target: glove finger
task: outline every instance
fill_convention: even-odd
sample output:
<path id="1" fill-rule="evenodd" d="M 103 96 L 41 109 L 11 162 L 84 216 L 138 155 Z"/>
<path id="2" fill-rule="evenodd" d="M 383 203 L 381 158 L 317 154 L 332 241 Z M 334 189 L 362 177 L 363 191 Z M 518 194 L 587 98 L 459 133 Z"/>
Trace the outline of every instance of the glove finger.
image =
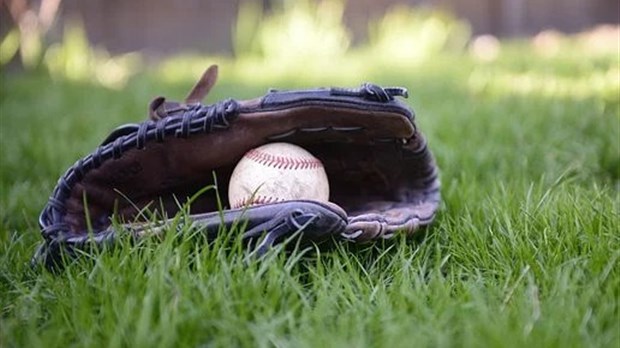
<path id="1" fill-rule="evenodd" d="M 257 245 L 254 252 L 256 256 L 261 256 L 274 245 L 299 232 L 303 242 L 314 242 L 319 243 L 333 236 L 337 236 L 344 232 L 347 222 L 347 217 L 345 211 L 335 204 L 327 202 L 305 201 L 288 201 L 266 205 L 253 206 L 242 209 L 229 210 L 189 216 L 192 230 L 197 229 L 206 235 L 208 239 L 215 239 L 221 232 L 233 229 L 237 226 L 244 226 L 245 230 L 243 238 Z M 121 226 L 120 231 L 111 227 L 95 235 L 68 235 L 62 240 L 49 241 L 41 244 L 31 261 L 32 266 L 43 264 L 49 268 L 62 266 L 62 250 L 69 259 L 77 257 L 80 252 L 88 252 L 105 244 L 113 245 L 117 239 L 118 234 L 122 232 L 129 233 L 136 238 L 140 238 L 160 234 L 171 228 L 173 219 L 151 223 L 127 224 Z M 182 223 L 176 225 L 178 233 L 185 230 Z M 264 235 L 263 240 L 258 241 Z"/>
<path id="2" fill-rule="evenodd" d="M 255 254 L 260 257 L 271 247 L 298 233 L 303 242 L 321 242 L 332 236 L 337 236 L 343 232 L 346 226 L 347 220 L 345 212 L 337 205 L 330 203 L 323 203 L 312 201 L 289 201 L 268 205 L 261 207 L 274 212 L 271 219 L 259 225 L 252 224 L 250 218 L 248 228 L 244 234 L 244 239 L 255 240 L 264 234 L 264 239 L 255 247 Z M 257 208 L 248 208 L 252 210 Z"/>
<path id="3" fill-rule="evenodd" d="M 409 234 L 413 233 L 421 227 L 429 224 L 433 220 L 438 203 L 430 201 L 414 205 L 409 203 L 389 202 L 373 202 L 367 205 L 365 210 L 351 214 L 345 231 L 342 235 L 343 238 L 361 242 L 384 238 L 389 238 L 398 232 Z"/>

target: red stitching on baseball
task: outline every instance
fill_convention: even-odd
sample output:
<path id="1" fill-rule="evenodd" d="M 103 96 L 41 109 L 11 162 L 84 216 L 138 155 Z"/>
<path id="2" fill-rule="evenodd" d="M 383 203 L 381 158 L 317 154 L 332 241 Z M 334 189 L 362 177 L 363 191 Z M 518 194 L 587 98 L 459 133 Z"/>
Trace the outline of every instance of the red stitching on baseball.
<path id="1" fill-rule="evenodd" d="M 274 167 L 278 169 L 290 169 L 294 170 L 303 169 L 312 169 L 321 168 L 322 164 L 319 160 L 312 158 L 295 158 L 273 155 L 256 149 L 252 149 L 244 156 L 260 164 L 271 167 Z"/>
<path id="2" fill-rule="evenodd" d="M 232 208 L 237 208 L 248 205 L 247 206 L 267 204 L 281 202 L 286 200 L 281 198 L 270 196 L 264 196 L 258 195 L 253 197 L 245 197 L 241 199 L 236 201 L 232 206 Z"/>

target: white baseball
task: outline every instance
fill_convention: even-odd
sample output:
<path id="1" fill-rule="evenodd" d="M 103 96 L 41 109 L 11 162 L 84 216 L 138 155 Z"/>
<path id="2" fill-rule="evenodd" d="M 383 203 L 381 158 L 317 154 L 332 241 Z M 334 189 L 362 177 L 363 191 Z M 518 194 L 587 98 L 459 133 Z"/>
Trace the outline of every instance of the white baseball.
<path id="1" fill-rule="evenodd" d="M 250 150 L 244 155 L 233 171 L 229 185 L 229 202 L 232 208 L 237 208 L 247 205 L 265 204 L 291 200 L 305 199 L 321 201 L 329 201 L 329 186 L 327 176 L 322 162 L 304 149 L 296 145 L 285 143 L 271 143 Z"/>

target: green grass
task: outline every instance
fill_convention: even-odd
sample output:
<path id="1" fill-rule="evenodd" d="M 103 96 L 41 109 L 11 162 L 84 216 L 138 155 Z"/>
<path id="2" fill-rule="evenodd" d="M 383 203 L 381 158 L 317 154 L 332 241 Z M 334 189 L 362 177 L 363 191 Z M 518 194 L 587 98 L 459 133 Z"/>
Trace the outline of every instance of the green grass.
<path id="1" fill-rule="evenodd" d="M 314 254 L 298 252 L 288 257 L 276 251 L 260 262 L 244 264 L 245 253 L 234 236 L 224 236 L 210 247 L 194 235 L 120 247 L 83 260 L 58 274 L 28 268 L 28 262 L 40 237 L 36 220 L 58 178 L 70 164 L 93 149 L 116 125 L 143 120 L 148 101 L 158 94 L 180 99 L 193 82 L 189 78 L 167 79 L 153 69 L 137 76 L 122 90 L 110 90 L 91 84 L 49 79 L 44 73 L 2 74 L 0 97 L 0 347 L 111 346 L 147 347 L 158 346 L 279 346 L 302 347 L 340 346 L 433 347 L 443 346 L 560 347 L 618 347 L 620 343 L 619 315 L 620 269 L 619 197 L 620 181 L 620 93 L 617 55 L 591 57 L 577 52 L 552 58 L 536 57 L 517 44 L 496 62 L 481 64 L 466 56 L 439 56 L 431 62 L 397 68 L 374 66 L 368 58 L 357 74 L 338 75 L 338 69 L 299 80 L 297 76 L 254 79 L 237 71 L 234 62 L 223 62 L 221 80 L 208 100 L 213 101 L 230 96 L 245 98 L 261 95 L 269 87 L 287 88 L 322 85 L 354 86 L 364 81 L 408 87 L 419 122 L 441 167 L 444 203 L 436 221 L 424 239 L 397 238 L 392 241 L 359 247 L 347 245 Z"/>

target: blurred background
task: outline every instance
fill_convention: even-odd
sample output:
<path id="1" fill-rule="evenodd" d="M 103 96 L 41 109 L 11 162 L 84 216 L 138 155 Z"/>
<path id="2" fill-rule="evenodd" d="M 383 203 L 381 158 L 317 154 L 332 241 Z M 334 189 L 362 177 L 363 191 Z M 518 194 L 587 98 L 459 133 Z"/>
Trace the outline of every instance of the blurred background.
<path id="1" fill-rule="evenodd" d="M 473 48 L 482 59 L 492 60 L 497 54 L 500 39 L 535 37 L 539 48 L 553 53 L 559 45 L 562 35 L 598 29 L 598 46 L 617 47 L 618 0 L 351 0 L 347 1 L 267 0 L 199 1 L 138 0 L 132 1 L 110 0 L 3 0 L 0 13 L 0 64 L 7 70 L 42 67 L 54 74 L 76 78 L 95 74 L 102 84 L 122 86 L 128 75 L 138 70 L 145 63 L 157 63 L 179 55 L 217 56 L 238 61 L 254 58 L 272 64 L 266 68 L 280 70 L 284 66 L 297 66 L 300 60 L 305 68 L 310 61 L 320 72 L 325 64 L 332 65 L 346 54 L 366 53 L 366 57 L 413 61 L 421 61 L 441 51 L 462 51 Z"/>
<path id="2" fill-rule="evenodd" d="M 114 54 L 147 49 L 149 54 L 168 55 L 187 50 L 209 53 L 233 53 L 235 43 L 233 39 L 239 26 L 235 24 L 240 14 L 247 16 L 249 11 L 255 11 L 254 16 L 273 14 L 285 7 L 300 6 L 305 1 L 277 0 L 255 0 L 208 1 L 192 0 L 173 1 L 163 0 L 137 0 L 133 1 L 113 0 L 4 0 L 1 13 L 0 32 L 3 37 L 13 28 L 17 26 L 23 31 L 45 31 L 49 40 L 56 41 L 61 38 L 63 25 L 70 20 L 81 20 L 90 43 L 104 46 Z M 322 14 L 328 16 L 337 16 L 346 28 L 354 44 L 362 43 L 368 39 L 368 24 L 383 17 L 396 6 L 432 9 L 450 13 L 469 24 L 473 35 L 490 34 L 500 37 L 510 37 L 532 35 L 544 30 L 553 29 L 568 33 L 578 32 L 602 23 L 618 23 L 618 1 L 613 0 L 395 0 L 351 0 L 344 2 L 335 2 L 331 9 L 338 13 Z"/>

